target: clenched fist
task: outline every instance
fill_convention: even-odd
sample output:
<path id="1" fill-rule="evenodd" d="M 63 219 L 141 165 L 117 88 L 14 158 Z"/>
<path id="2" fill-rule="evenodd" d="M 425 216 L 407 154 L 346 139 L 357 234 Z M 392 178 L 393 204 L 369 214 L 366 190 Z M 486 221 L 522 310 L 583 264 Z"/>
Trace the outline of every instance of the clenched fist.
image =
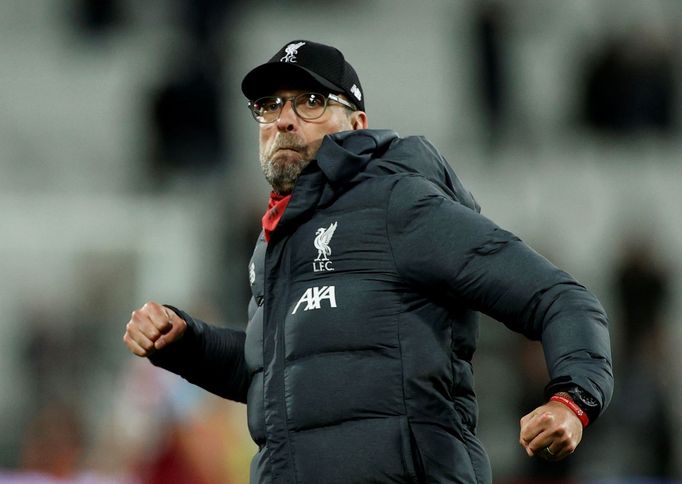
<path id="1" fill-rule="evenodd" d="M 575 451 L 582 438 L 583 430 L 582 423 L 572 411 L 561 403 L 551 401 L 539 407 L 521 419 L 520 424 L 520 443 L 530 457 L 537 455 L 546 460 L 555 461 L 563 459 Z"/>
<path id="2" fill-rule="evenodd" d="M 182 337 L 187 327 L 186 322 L 173 311 L 155 302 L 150 301 L 140 308 L 132 312 L 131 320 L 127 323 L 123 341 L 132 353 L 141 357 L 147 357 L 156 350 L 159 350 Z"/>

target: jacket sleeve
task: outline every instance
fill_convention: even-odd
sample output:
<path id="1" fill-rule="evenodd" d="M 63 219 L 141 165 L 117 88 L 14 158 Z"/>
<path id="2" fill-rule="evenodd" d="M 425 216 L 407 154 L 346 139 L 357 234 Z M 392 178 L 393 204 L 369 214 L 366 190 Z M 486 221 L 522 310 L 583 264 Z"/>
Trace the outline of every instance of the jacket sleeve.
<path id="1" fill-rule="evenodd" d="M 406 176 L 395 184 L 390 198 L 387 219 L 389 238 L 398 270 L 410 283 L 451 304 L 461 304 L 497 319 L 513 330 L 535 340 L 541 340 L 551 379 L 549 386 L 559 383 L 577 385 L 598 400 L 601 413 L 609 403 L 613 388 L 610 343 L 606 314 L 596 297 L 567 273 L 558 269 L 511 233 L 502 229 L 485 217 L 449 198 L 433 184 L 418 176 Z"/>
<path id="2" fill-rule="evenodd" d="M 232 400 L 245 403 L 250 381 L 250 376 L 245 361 L 244 352 L 245 332 L 213 326 L 193 318 L 185 312 L 171 306 L 167 306 L 188 323 L 182 338 L 149 356 L 149 360 L 155 365 L 179 375 L 191 383 L 219 396 Z"/>

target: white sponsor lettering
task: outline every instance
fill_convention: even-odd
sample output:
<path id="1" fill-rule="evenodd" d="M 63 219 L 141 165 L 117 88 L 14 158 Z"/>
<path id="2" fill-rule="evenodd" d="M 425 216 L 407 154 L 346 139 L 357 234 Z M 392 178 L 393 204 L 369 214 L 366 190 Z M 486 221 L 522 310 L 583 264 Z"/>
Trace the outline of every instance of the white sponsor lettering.
<path id="1" fill-rule="evenodd" d="M 303 311 L 307 311 L 321 308 L 321 304 L 323 300 L 328 300 L 331 307 L 336 309 L 335 286 L 323 286 L 321 287 L 316 287 L 308 288 L 299 300 L 293 310 L 292 315 L 296 313 L 299 307 L 302 303 L 306 303 Z"/>
<path id="2" fill-rule="evenodd" d="M 252 262 L 249 266 L 249 279 L 250 285 L 253 285 L 254 284 L 256 279 L 255 264 Z"/>

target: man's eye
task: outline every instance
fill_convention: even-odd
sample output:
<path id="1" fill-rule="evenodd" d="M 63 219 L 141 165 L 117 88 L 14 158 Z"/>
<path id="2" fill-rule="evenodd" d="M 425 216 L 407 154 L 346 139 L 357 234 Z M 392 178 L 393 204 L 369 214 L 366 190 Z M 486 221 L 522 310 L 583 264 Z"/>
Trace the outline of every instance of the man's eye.
<path id="1" fill-rule="evenodd" d="M 270 112 L 277 111 L 279 108 L 280 104 L 277 100 L 273 100 L 264 104 L 262 108 L 265 112 Z"/>
<path id="2" fill-rule="evenodd" d="M 263 113 L 274 112 L 279 109 L 280 103 L 275 97 L 271 99 L 263 99 L 258 102 L 254 103 L 254 109 L 256 112 Z"/>
<path id="3" fill-rule="evenodd" d="M 324 105 L 324 100 L 321 96 L 313 94 L 310 94 L 306 99 L 306 106 L 310 108 L 316 108 L 323 107 Z"/>

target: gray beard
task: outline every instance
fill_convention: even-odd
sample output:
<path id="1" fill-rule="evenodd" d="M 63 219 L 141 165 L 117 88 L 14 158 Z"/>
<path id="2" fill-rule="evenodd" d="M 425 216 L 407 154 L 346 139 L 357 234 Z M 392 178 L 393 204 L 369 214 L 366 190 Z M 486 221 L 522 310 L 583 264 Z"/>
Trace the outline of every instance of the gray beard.
<path id="1" fill-rule="evenodd" d="M 291 193 L 297 179 L 304 168 L 310 163 L 312 156 L 308 153 L 309 147 L 301 143 L 299 139 L 294 135 L 287 133 L 281 133 L 271 147 L 268 153 L 260 152 L 260 161 L 263 174 L 273 190 L 279 194 L 286 194 Z M 300 153 L 300 158 L 293 156 L 288 153 L 278 153 L 273 155 L 277 150 L 282 148 L 287 148 L 294 149 Z"/>

